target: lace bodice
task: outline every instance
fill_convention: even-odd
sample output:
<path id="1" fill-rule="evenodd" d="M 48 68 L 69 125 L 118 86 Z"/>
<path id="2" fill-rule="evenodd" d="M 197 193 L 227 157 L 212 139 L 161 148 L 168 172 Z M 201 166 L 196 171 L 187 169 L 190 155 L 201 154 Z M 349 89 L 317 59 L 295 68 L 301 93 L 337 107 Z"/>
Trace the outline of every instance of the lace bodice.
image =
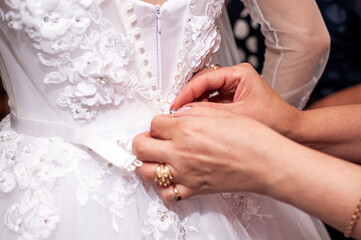
<path id="1" fill-rule="evenodd" d="M 95 1 L 5 1 L 1 7 L 3 48 L 9 47 L 0 51 L 7 61 L 2 66 L 4 78 L 7 78 L 5 70 L 13 81 L 21 82 L 17 88 L 7 87 L 14 96 L 19 104 L 13 103 L 11 107 L 18 115 L 33 116 L 48 120 L 82 123 L 88 123 L 95 119 L 101 110 L 105 115 L 111 109 L 121 112 L 129 112 L 128 108 L 135 109 L 145 104 L 149 110 L 149 103 L 153 101 L 154 109 L 170 103 L 176 92 L 193 73 L 209 62 L 210 56 L 219 46 L 220 38 L 215 27 L 215 18 L 220 14 L 223 1 L 206 2 L 186 1 L 170 1 L 161 7 L 137 1 L 134 8 L 134 1 Z M 186 22 L 177 20 L 181 14 L 188 19 Z M 15 58 L 15 66 L 9 64 L 9 57 Z M 12 76 L 21 69 L 21 76 Z M 176 50 L 169 51 L 170 46 Z M 191 56 L 192 62 L 186 60 Z M 31 94 L 25 94 L 31 89 Z M 174 95 L 168 96 L 170 91 Z M 118 121 L 124 119 L 119 116 Z M 179 51 L 179 57 L 175 56 Z"/>
<path id="2" fill-rule="evenodd" d="M 99 138 L 101 136 L 109 140 L 109 132 L 122 128 L 128 132 L 117 131 L 118 137 L 129 133 L 129 125 L 143 125 L 157 114 L 168 112 L 169 106 L 182 86 L 189 80 L 192 74 L 208 64 L 220 45 L 220 36 L 215 23 L 222 10 L 223 1 L 168 1 L 160 7 L 140 1 L 115 0 L 63 1 L 6 1 L 0 4 L 1 32 L 0 44 L 2 77 L 9 95 L 13 127 L 21 132 L 33 135 L 50 135 L 60 136 L 70 142 L 86 145 L 116 165 L 123 166 L 118 158 L 129 158 L 128 153 L 121 154 L 116 142 L 123 139 L 114 139 L 111 143 Z M 142 128 L 136 127 L 137 132 L 130 131 L 130 135 L 134 135 Z M 35 126 L 42 131 L 32 131 Z M 179 22 L 179 17 L 186 19 Z"/>
<path id="3" fill-rule="evenodd" d="M 171 103 L 179 91 L 195 72 L 209 64 L 213 55 L 220 49 L 219 54 L 215 56 L 215 61 L 223 65 L 237 64 L 236 49 L 226 15 L 220 16 L 224 1 L 208 0 L 189 0 L 185 1 L 169 0 L 160 7 L 137 0 L 74 0 L 70 1 L 52 0 L 48 1 L 6 0 L 0 4 L 0 65 L 1 75 L 10 100 L 12 127 L 19 132 L 37 136 L 59 136 L 70 142 L 87 146 L 115 165 L 123 167 L 135 159 L 116 144 L 124 134 L 126 140 L 143 130 L 147 130 L 149 122 L 154 115 L 168 112 Z M 290 18 L 292 25 L 284 24 L 275 13 L 274 6 L 267 4 L 263 1 L 247 0 L 245 4 L 254 19 L 262 25 L 268 49 L 264 72 L 265 78 L 275 90 L 283 94 L 286 99 L 298 106 L 303 105 L 324 67 L 327 51 L 313 51 L 309 56 L 304 54 L 299 45 L 304 42 L 294 38 L 304 31 L 304 27 L 292 29 L 297 19 Z M 307 2 L 300 8 L 311 12 L 322 30 L 323 22 L 317 18 L 317 7 Z M 302 59 L 302 63 L 295 67 L 288 59 Z M 118 139 L 113 139 L 111 135 L 116 133 Z M 129 159 L 122 164 L 120 159 Z"/>

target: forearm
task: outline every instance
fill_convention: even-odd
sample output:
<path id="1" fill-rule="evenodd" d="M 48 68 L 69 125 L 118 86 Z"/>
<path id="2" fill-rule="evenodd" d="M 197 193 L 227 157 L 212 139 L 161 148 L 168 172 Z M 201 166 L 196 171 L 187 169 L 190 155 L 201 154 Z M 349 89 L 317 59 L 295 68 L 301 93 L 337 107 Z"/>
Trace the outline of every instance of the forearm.
<path id="1" fill-rule="evenodd" d="M 323 152 L 348 160 L 357 162 L 361 162 L 361 151 L 357 151 L 357 149 L 361 149 L 361 105 L 349 105 L 347 106 L 343 106 L 323 108 L 313 110 L 305 111 L 299 113 L 296 120 L 292 121 L 288 126 L 288 130 L 286 136 L 300 143 Z"/>
<path id="2" fill-rule="evenodd" d="M 319 218 L 325 222 L 338 229 L 344 231 L 349 222 L 357 204 L 361 197 L 361 168 L 355 164 L 344 161 L 293 143 L 286 143 L 278 154 L 272 155 L 279 159 L 272 161 L 278 164 L 277 172 L 274 173 L 275 177 L 270 187 L 267 188 L 266 194 L 295 206 Z M 361 221 L 356 226 L 353 237 L 361 238 Z"/>
<path id="3" fill-rule="evenodd" d="M 314 109 L 323 107 L 338 106 L 354 104 L 361 104 L 361 84 L 356 85 L 337 92 L 329 95 L 322 99 L 317 101 L 308 107 L 308 109 Z"/>

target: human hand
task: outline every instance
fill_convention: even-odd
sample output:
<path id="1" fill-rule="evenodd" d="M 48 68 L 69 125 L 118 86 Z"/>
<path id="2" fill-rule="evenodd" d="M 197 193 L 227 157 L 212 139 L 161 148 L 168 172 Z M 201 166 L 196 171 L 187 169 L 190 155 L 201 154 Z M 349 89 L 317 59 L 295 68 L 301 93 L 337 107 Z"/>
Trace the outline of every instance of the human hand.
<path id="1" fill-rule="evenodd" d="M 343 230 L 359 198 L 360 178 L 360 168 L 355 165 L 308 148 L 291 141 L 258 122 L 244 116 L 227 111 L 203 107 L 195 107 L 189 110 L 177 113 L 173 116 L 167 115 L 158 116 L 152 122 L 150 132 L 140 134 L 133 139 L 133 150 L 138 159 L 142 160 L 144 164 L 135 170 L 145 181 L 153 181 L 156 170 L 160 163 L 166 164 L 173 176 L 172 185 L 165 187 L 155 184 L 155 189 L 162 198 L 167 201 L 172 201 L 172 197 L 177 196 L 174 189 L 178 191 L 180 197 L 186 199 L 199 194 L 246 191 L 260 193 L 293 205 L 327 222 L 337 228 Z M 356 229 L 354 236 L 360 236 L 360 230 Z M 320 194 L 330 196 L 327 198 L 319 198 Z"/>
<path id="2" fill-rule="evenodd" d="M 249 118 L 227 111 L 203 107 L 195 107 L 187 111 L 177 113 L 173 116 L 165 115 L 158 116 L 153 119 L 150 132 L 141 133 L 133 139 L 133 151 L 139 160 L 143 161 L 144 165 L 135 170 L 144 180 L 153 181 L 159 163 L 163 163 L 168 166 L 173 176 L 173 180 L 179 193 L 183 199 L 200 194 L 240 191 L 249 191 L 263 193 L 268 185 L 278 180 L 278 171 L 274 160 L 277 156 L 277 162 L 281 161 L 278 157 L 278 146 L 282 146 L 287 139 L 281 136 L 267 127 Z M 156 189 L 162 198 L 168 201 L 172 201 L 173 186 L 163 187 L 156 185 Z"/>
<path id="3" fill-rule="evenodd" d="M 300 117 L 301 112 L 287 103 L 274 91 L 271 88 L 253 68 L 252 66 L 246 63 L 244 63 L 230 67 L 226 67 L 217 69 L 209 68 L 204 69 L 197 73 L 185 87 L 180 92 L 170 108 L 177 109 L 187 109 L 194 106 L 215 108 L 230 111 L 238 114 L 242 114 L 252 118 L 274 129 L 282 134 L 287 135 L 294 127 Z M 214 92 L 218 92 L 218 95 L 210 97 Z"/>

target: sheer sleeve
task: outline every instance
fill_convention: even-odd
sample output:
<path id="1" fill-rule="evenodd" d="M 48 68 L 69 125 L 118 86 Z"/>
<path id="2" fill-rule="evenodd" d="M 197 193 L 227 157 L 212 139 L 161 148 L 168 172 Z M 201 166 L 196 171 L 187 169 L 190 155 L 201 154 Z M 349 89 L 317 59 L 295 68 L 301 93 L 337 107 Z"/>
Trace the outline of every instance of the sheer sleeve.
<path id="1" fill-rule="evenodd" d="M 276 92 L 277 92 L 288 102 L 298 108 L 303 108 L 322 73 L 327 62 L 329 53 L 330 39 L 328 32 L 318 8 L 314 0 L 289 0 L 285 1 L 277 0 L 242 0 L 245 6 L 248 10 L 253 20 L 257 22 L 261 25 L 261 30 L 265 38 L 266 49 L 264 66 L 262 74 L 264 78 Z"/>

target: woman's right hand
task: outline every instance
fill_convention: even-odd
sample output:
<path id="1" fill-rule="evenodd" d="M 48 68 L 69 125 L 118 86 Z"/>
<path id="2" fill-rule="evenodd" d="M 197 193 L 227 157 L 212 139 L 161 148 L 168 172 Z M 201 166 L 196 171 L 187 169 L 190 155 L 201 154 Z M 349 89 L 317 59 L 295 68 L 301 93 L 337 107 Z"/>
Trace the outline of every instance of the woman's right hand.
<path id="1" fill-rule="evenodd" d="M 143 166 L 137 168 L 137 172 L 144 180 L 153 181 L 156 170 L 160 163 L 166 164 L 172 172 L 173 180 L 184 200 L 195 195 L 226 192 L 249 191 L 263 193 L 281 179 L 283 175 L 277 170 L 284 165 L 278 155 L 285 150 L 280 150 L 277 146 L 286 146 L 291 142 L 274 131 L 258 122 L 246 117 L 226 111 L 204 107 L 195 107 L 186 111 L 177 113 L 172 116 L 168 115 L 156 116 L 152 121 L 150 131 L 137 135 L 133 141 L 133 151 L 139 160 L 143 161 Z M 157 186 L 157 190 L 166 201 L 172 201 L 171 194 L 174 189 L 170 186 L 165 188 Z"/>
<path id="2" fill-rule="evenodd" d="M 246 63 L 242 63 L 231 67 L 227 67 L 216 69 L 210 68 L 206 68 L 197 73 L 190 81 L 180 92 L 170 108 L 177 109 L 186 109 L 197 106 L 202 107 L 210 107 L 230 111 L 236 113 L 245 115 L 254 119 L 262 123 L 287 136 L 297 123 L 300 118 L 301 112 L 290 105 L 280 97 L 250 65 Z M 212 94 L 218 91 L 218 95 L 214 96 Z"/>
<path id="3" fill-rule="evenodd" d="M 342 231 L 347 224 L 360 198 L 361 177 L 361 168 L 356 165 L 316 151 L 295 143 L 256 121 L 232 112 L 202 107 L 196 107 L 173 115 L 162 115 L 153 119 L 150 131 L 137 135 L 133 141 L 133 151 L 139 160 L 143 160 L 143 166 L 137 168 L 137 173 L 146 181 L 154 182 L 154 176 L 160 163 L 167 164 L 173 177 L 172 181 L 182 199 L 186 199 L 196 195 L 213 193 L 247 191 L 260 193 L 291 204 L 321 219 Z M 156 184 L 155 189 L 164 200 L 171 201 L 175 194 L 173 185 L 162 187 Z M 356 226 L 355 237 L 361 237 L 361 227 Z"/>

